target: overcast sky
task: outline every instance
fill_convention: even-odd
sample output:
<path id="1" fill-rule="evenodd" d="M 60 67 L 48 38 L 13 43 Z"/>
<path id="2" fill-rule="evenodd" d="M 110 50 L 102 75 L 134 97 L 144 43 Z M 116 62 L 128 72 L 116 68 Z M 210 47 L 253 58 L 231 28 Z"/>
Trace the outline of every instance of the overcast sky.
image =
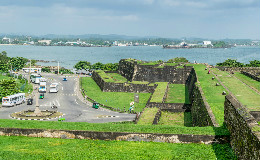
<path id="1" fill-rule="evenodd" d="M 169 38 L 196 37 L 216 39 L 227 38 L 243 38 L 260 39 L 260 0 L 0 0 L 0 33 L 4 34 L 15 33 L 39 35 L 50 34 L 60 34 L 64 35 L 71 34 L 118 34 L 134 36 L 156 36 Z"/>

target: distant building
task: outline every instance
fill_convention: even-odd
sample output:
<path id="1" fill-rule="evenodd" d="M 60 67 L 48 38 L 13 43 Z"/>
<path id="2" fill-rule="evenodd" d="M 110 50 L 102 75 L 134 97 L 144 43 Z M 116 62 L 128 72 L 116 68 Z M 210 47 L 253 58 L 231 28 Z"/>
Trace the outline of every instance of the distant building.
<path id="1" fill-rule="evenodd" d="M 3 37 L 2 40 L 3 42 L 10 43 L 11 41 L 11 39 L 6 37 Z"/>
<path id="2" fill-rule="evenodd" d="M 212 44 L 211 41 L 203 41 L 203 45 L 211 45 Z"/>
<path id="3" fill-rule="evenodd" d="M 45 43 L 46 45 L 50 45 L 51 41 L 52 40 L 38 40 L 38 43 L 43 43 L 41 44 Z"/>

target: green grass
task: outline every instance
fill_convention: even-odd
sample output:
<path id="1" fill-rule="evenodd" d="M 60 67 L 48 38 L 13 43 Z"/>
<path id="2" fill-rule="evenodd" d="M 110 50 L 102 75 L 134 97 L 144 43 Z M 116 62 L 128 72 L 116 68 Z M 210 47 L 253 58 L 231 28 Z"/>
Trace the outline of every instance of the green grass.
<path id="1" fill-rule="evenodd" d="M 149 84 L 149 82 L 147 81 L 131 81 L 133 82 L 129 82 L 127 83 L 138 84 Z"/>
<path id="2" fill-rule="evenodd" d="M 260 111 L 260 95 L 258 94 L 253 90 L 231 75 L 224 71 L 221 71 L 215 68 L 214 70 L 213 68 L 214 73 L 218 75 L 218 77 L 223 83 L 236 97 L 242 104 L 247 106 L 247 108 L 251 111 Z"/>
<path id="3" fill-rule="evenodd" d="M 138 122 L 138 124 L 142 125 L 147 124 L 152 124 L 156 114 L 159 109 L 160 108 L 156 108 L 156 107 L 154 108 L 145 108 L 144 111 L 141 116 Z"/>
<path id="4" fill-rule="evenodd" d="M 109 76 L 102 70 L 97 70 L 94 72 L 97 72 L 105 82 L 114 82 L 116 81 Z"/>
<path id="5" fill-rule="evenodd" d="M 149 62 L 147 63 L 143 63 L 139 65 L 156 65 L 161 63 L 159 62 Z"/>
<path id="6" fill-rule="evenodd" d="M 178 63 L 165 63 L 166 66 L 174 66 L 178 65 Z"/>
<path id="7" fill-rule="evenodd" d="M 10 128 L 45 129 L 68 130 L 85 130 L 89 131 L 112 132 L 127 132 L 136 133 L 154 133 L 177 134 L 184 134 L 207 135 L 229 135 L 229 134 L 228 130 L 224 127 L 214 127 L 210 126 L 206 127 L 187 127 L 181 126 L 159 125 L 141 125 L 125 123 L 126 124 L 118 123 L 115 124 L 111 123 L 98 123 L 76 122 L 69 122 L 47 121 L 26 121 L 6 119 L 0 119 L 0 127 L 5 128 Z"/>
<path id="8" fill-rule="evenodd" d="M 225 91 L 228 93 L 224 88 L 223 86 L 216 86 L 216 82 L 217 84 L 218 82 L 216 79 L 212 80 L 213 75 L 211 74 L 207 74 L 209 70 L 205 70 L 206 66 L 202 64 L 193 64 L 190 66 L 194 66 L 198 80 L 200 83 L 196 84 L 199 85 L 201 87 L 204 93 L 206 100 L 210 106 L 213 113 L 216 119 L 216 121 L 220 126 L 223 125 L 224 119 L 224 106 L 225 96 L 221 94 L 224 90 Z"/>
<path id="9" fill-rule="evenodd" d="M 260 90 L 260 82 L 253 79 L 239 72 L 235 72 L 235 76 L 248 85 L 258 90 L 259 92 Z"/>
<path id="10" fill-rule="evenodd" d="M 127 79 L 119 74 L 117 73 L 106 73 L 106 75 L 107 75 L 113 79 L 113 80 L 118 81 L 127 82 Z"/>
<path id="11" fill-rule="evenodd" d="M 70 139 L 41 138 L 30 137 L 13 136 L 0 136 L 0 159 L 51 159 L 55 160 L 72 159 L 234 159 L 235 156 L 231 148 L 228 144 L 215 144 L 211 145 L 201 144 L 173 144 L 169 143 L 147 142 L 139 142 L 117 141 L 88 140 Z"/>
<path id="12" fill-rule="evenodd" d="M 164 103 L 183 103 L 190 104 L 189 98 L 188 89 L 185 85 L 186 84 L 169 84 L 169 89 L 167 95 L 166 102 Z"/>
<path id="13" fill-rule="evenodd" d="M 172 112 L 162 111 L 161 114 L 160 120 L 158 124 L 159 125 L 173 125 L 184 126 L 191 127 L 192 125 L 191 113 L 189 112 Z"/>
<path id="14" fill-rule="evenodd" d="M 87 91 L 86 94 L 89 97 L 102 104 L 115 108 L 119 108 L 124 111 L 124 106 L 126 110 L 128 110 L 132 101 L 134 101 L 134 94 L 136 93 L 115 92 L 102 92 L 99 87 L 92 78 L 88 77 L 82 77 L 81 82 L 82 80 L 82 87 Z M 152 93 L 138 93 L 139 95 L 139 103 L 135 103 L 135 107 L 134 111 L 139 112 L 141 112 L 145 106 L 151 94 Z"/>
<path id="15" fill-rule="evenodd" d="M 182 65 L 178 66 L 175 68 L 184 68 L 184 66 Z"/>
<path id="16" fill-rule="evenodd" d="M 167 86 L 168 82 L 156 82 L 157 85 L 158 83 L 158 85 L 154 92 L 150 101 L 151 102 L 163 103 L 162 102 Z"/>

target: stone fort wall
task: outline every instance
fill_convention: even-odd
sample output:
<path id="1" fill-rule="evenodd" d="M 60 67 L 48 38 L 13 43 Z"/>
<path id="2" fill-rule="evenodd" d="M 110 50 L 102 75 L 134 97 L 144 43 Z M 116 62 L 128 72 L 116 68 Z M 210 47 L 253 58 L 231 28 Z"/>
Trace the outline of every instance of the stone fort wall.
<path id="1" fill-rule="evenodd" d="M 232 94 L 228 94 L 225 99 L 224 110 L 224 117 L 226 125 L 229 131 L 230 131 L 231 143 L 232 148 L 236 154 L 239 160 L 240 159 L 260 159 L 260 127 L 253 116 L 250 113 Z"/>

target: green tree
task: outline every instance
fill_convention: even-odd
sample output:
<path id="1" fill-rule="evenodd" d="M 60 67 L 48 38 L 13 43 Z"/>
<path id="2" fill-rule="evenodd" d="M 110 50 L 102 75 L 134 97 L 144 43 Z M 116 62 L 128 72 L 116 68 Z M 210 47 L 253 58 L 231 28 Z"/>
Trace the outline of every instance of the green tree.
<path id="1" fill-rule="evenodd" d="M 91 69 L 91 63 L 87 61 L 80 61 L 73 67 L 76 68 L 78 70 L 83 69 L 88 70 L 86 69 Z"/>
<path id="2" fill-rule="evenodd" d="M 96 62 L 98 63 L 93 64 L 91 68 L 91 69 L 100 70 L 104 70 L 104 64 L 100 62 Z"/>
<path id="3" fill-rule="evenodd" d="M 182 62 L 186 63 L 189 62 L 186 58 L 182 57 L 176 57 L 176 58 L 168 60 L 167 62 L 172 63 L 178 63 Z"/>
<path id="4" fill-rule="evenodd" d="M 244 67 L 245 65 L 244 64 L 237 61 L 237 60 L 232 59 L 228 59 L 222 63 L 217 63 L 217 66 L 221 66 L 236 67 Z"/>
<path id="5" fill-rule="evenodd" d="M 20 91 L 16 82 L 15 79 L 11 78 L 12 79 L 4 79 L 0 81 L 0 101 L 2 101 L 2 97 L 12 95 L 16 93 L 19 93 Z"/>

